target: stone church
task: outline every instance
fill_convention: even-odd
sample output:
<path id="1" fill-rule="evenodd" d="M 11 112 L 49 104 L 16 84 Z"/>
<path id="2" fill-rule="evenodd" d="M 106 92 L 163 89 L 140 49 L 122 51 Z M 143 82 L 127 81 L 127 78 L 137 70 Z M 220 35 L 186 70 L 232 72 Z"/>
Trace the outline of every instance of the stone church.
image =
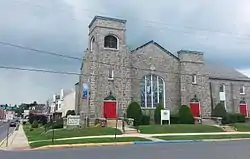
<path id="1" fill-rule="evenodd" d="M 105 98 L 110 94 L 117 102 L 117 111 L 120 117 L 124 113 L 129 103 L 133 100 L 138 101 L 144 112 L 149 112 L 154 109 L 160 102 L 166 109 L 170 109 L 172 113 L 176 112 L 181 104 L 189 105 L 190 101 L 196 95 L 200 102 L 201 116 L 206 117 L 211 116 L 211 111 L 219 102 L 223 103 L 228 112 L 239 112 L 239 107 L 240 101 L 245 100 L 246 104 L 250 105 L 250 79 L 236 70 L 219 65 L 208 64 L 204 59 L 204 53 L 195 51 L 181 50 L 174 54 L 170 52 L 158 43 L 154 41 L 150 41 L 132 50 L 128 50 L 126 42 L 126 20 L 112 18 L 99 16 L 95 16 L 89 25 L 88 49 L 84 52 L 84 57 L 81 68 L 81 75 L 77 84 L 76 82 L 76 108 L 78 113 L 83 113 L 91 118 L 103 117 L 103 103 Z M 87 87 L 84 91 L 84 83 Z"/>

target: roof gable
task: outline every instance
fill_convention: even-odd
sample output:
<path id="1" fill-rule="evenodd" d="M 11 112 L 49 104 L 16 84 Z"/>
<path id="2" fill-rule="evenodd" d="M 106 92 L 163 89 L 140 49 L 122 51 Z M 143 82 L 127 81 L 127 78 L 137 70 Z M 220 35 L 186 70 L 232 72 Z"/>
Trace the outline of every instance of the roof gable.
<path id="1" fill-rule="evenodd" d="M 142 45 L 131 51 L 131 53 L 132 53 L 145 47 L 151 44 L 152 44 L 161 49 L 162 51 L 171 56 L 178 60 L 179 60 L 179 58 L 167 50 L 159 44 L 156 42 L 152 40 Z"/>

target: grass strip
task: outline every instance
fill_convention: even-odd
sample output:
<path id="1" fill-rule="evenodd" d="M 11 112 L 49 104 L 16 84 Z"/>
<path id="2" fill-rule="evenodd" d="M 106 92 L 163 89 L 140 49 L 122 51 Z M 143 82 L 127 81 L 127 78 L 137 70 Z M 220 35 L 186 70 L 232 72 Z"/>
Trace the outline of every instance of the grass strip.
<path id="1" fill-rule="evenodd" d="M 233 134 L 229 135 L 197 135 L 175 136 L 157 136 L 153 138 L 156 138 L 164 140 L 195 140 L 212 139 L 229 139 L 246 138 L 250 138 L 250 134 Z"/>
<path id="2" fill-rule="evenodd" d="M 136 137 L 121 137 L 117 138 L 96 138 L 82 139 L 66 140 L 61 140 L 57 141 L 57 140 L 54 141 L 54 145 L 71 144 L 76 144 L 93 143 L 103 143 L 120 142 L 125 142 L 142 141 L 150 141 L 150 140 L 142 138 Z M 51 145 L 53 145 L 52 141 L 45 141 L 41 142 L 32 143 L 29 145 L 33 148 L 44 146 Z"/>
<path id="3" fill-rule="evenodd" d="M 222 132 L 224 131 L 220 128 L 215 126 L 203 125 L 185 124 L 172 124 L 170 125 L 162 125 L 164 126 L 158 125 L 153 125 L 139 126 L 139 129 L 141 133 L 148 134 L 154 134 L 171 133 L 198 133 L 215 132 Z"/>

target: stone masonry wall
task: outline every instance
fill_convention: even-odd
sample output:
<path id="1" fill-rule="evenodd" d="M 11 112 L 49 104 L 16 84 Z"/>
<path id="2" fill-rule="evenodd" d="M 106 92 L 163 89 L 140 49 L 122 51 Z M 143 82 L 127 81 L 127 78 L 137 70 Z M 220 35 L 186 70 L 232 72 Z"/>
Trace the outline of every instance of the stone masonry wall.
<path id="1" fill-rule="evenodd" d="M 140 83 L 144 76 L 151 74 L 151 73 L 157 75 L 163 79 L 165 83 L 165 90 L 166 108 L 167 108 L 174 112 L 179 108 L 180 104 L 180 94 L 179 71 L 179 63 L 178 58 L 172 55 L 167 53 L 161 49 L 158 45 L 153 42 L 151 42 L 151 43 L 131 53 L 131 61 L 133 68 L 132 73 L 134 78 L 132 84 L 132 95 L 134 99 L 140 103 L 140 93 L 141 95 L 140 88 Z M 154 66 L 155 70 L 151 71 L 150 67 Z"/>
<path id="2" fill-rule="evenodd" d="M 196 94 L 199 99 L 200 99 L 202 116 L 206 117 L 210 116 L 211 112 L 211 102 L 210 97 L 209 82 L 207 74 L 204 67 L 203 53 L 198 52 L 186 51 L 178 51 L 178 56 L 180 60 L 180 66 L 181 72 L 180 70 L 181 78 L 181 104 L 188 105 L 189 105 L 190 101 Z M 195 84 L 192 83 L 192 75 L 195 74 L 197 78 L 197 83 Z"/>
<path id="3" fill-rule="evenodd" d="M 210 79 L 210 80 L 212 87 L 212 98 L 213 104 L 212 102 L 213 108 L 220 102 L 219 95 L 219 91 L 220 85 L 224 84 L 225 85 L 226 101 L 226 107 L 228 112 L 234 112 L 239 113 L 239 104 L 242 98 L 245 98 L 246 101 L 248 106 L 248 111 L 250 108 L 250 86 L 250 82 L 238 81 L 221 80 L 215 79 Z M 245 94 L 240 94 L 240 90 L 241 86 L 244 86 L 245 88 Z"/>
<path id="4" fill-rule="evenodd" d="M 92 45 L 93 50 L 89 50 L 88 57 L 86 57 L 86 61 L 88 61 L 88 69 L 84 71 L 90 73 L 89 80 L 91 96 L 90 97 L 90 114 L 95 117 L 102 117 L 103 111 L 103 104 L 104 98 L 109 95 L 110 90 L 116 98 L 118 103 L 118 111 L 120 115 L 128 104 L 131 99 L 131 88 L 130 67 L 130 63 L 126 48 L 125 25 L 124 23 L 120 23 L 116 21 L 111 21 L 108 19 L 95 19 L 97 20 L 91 24 L 90 31 L 89 40 L 94 37 L 95 41 Z M 119 49 L 112 49 L 104 48 L 104 37 L 110 34 L 116 36 L 119 40 Z M 108 72 L 111 67 L 114 71 L 114 80 L 108 80 Z"/>

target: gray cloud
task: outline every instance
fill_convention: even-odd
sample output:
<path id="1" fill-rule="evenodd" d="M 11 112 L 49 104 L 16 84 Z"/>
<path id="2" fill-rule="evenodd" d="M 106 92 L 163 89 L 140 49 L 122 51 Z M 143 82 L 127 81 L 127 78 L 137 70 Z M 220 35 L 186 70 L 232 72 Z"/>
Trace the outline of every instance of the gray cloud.
<path id="1" fill-rule="evenodd" d="M 88 25 L 92 18 L 96 15 L 102 15 L 122 18 L 127 20 L 127 42 L 129 47 L 134 48 L 152 39 L 158 42 L 168 50 L 174 53 L 181 49 L 186 49 L 203 51 L 208 60 L 217 60 L 240 69 L 244 69 L 246 73 L 250 66 L 248 61 L 250 48 L 248 44 L 250 40 L 249 34 L 250 20 L 248 16 L 250 12 L 247 7 L 250 3 L 248 0 L 236 1 L 238 0 L 212 0 L 208 1 L 192 0 L 188 1 L 188 6 L 186 0 L 177 0 L 173 2 L 163 0 L 149 1 L 146 4 L 144 0 L 128 0 L 124 1 L 106 0 L 52 0 L 35 1 L 31 0 L 11 0 L 7 1 L 0 1 L 0 40 L 10 42 L 16 44 L 78 57 L 83 57 L 83 52 L 87 45 Z M 18 103 L 24 101 L 29 101 L 38 100 L 42 102 L 61 88 L 72 88 L 77 80 L 77 76 L 72 76 L 5 70 L 0 70 L 0 88 L 7 91 L 0 93 L 1 97 L 3 103 Z M 65 59 L 44 55 L 40 55 L 27 51 L 0 45 L 0 65 L 6 65 L 33 68 L 41 68 L 62 71 L 78 72 L 80 67 L 81 62 L 75 60 Z"/>

